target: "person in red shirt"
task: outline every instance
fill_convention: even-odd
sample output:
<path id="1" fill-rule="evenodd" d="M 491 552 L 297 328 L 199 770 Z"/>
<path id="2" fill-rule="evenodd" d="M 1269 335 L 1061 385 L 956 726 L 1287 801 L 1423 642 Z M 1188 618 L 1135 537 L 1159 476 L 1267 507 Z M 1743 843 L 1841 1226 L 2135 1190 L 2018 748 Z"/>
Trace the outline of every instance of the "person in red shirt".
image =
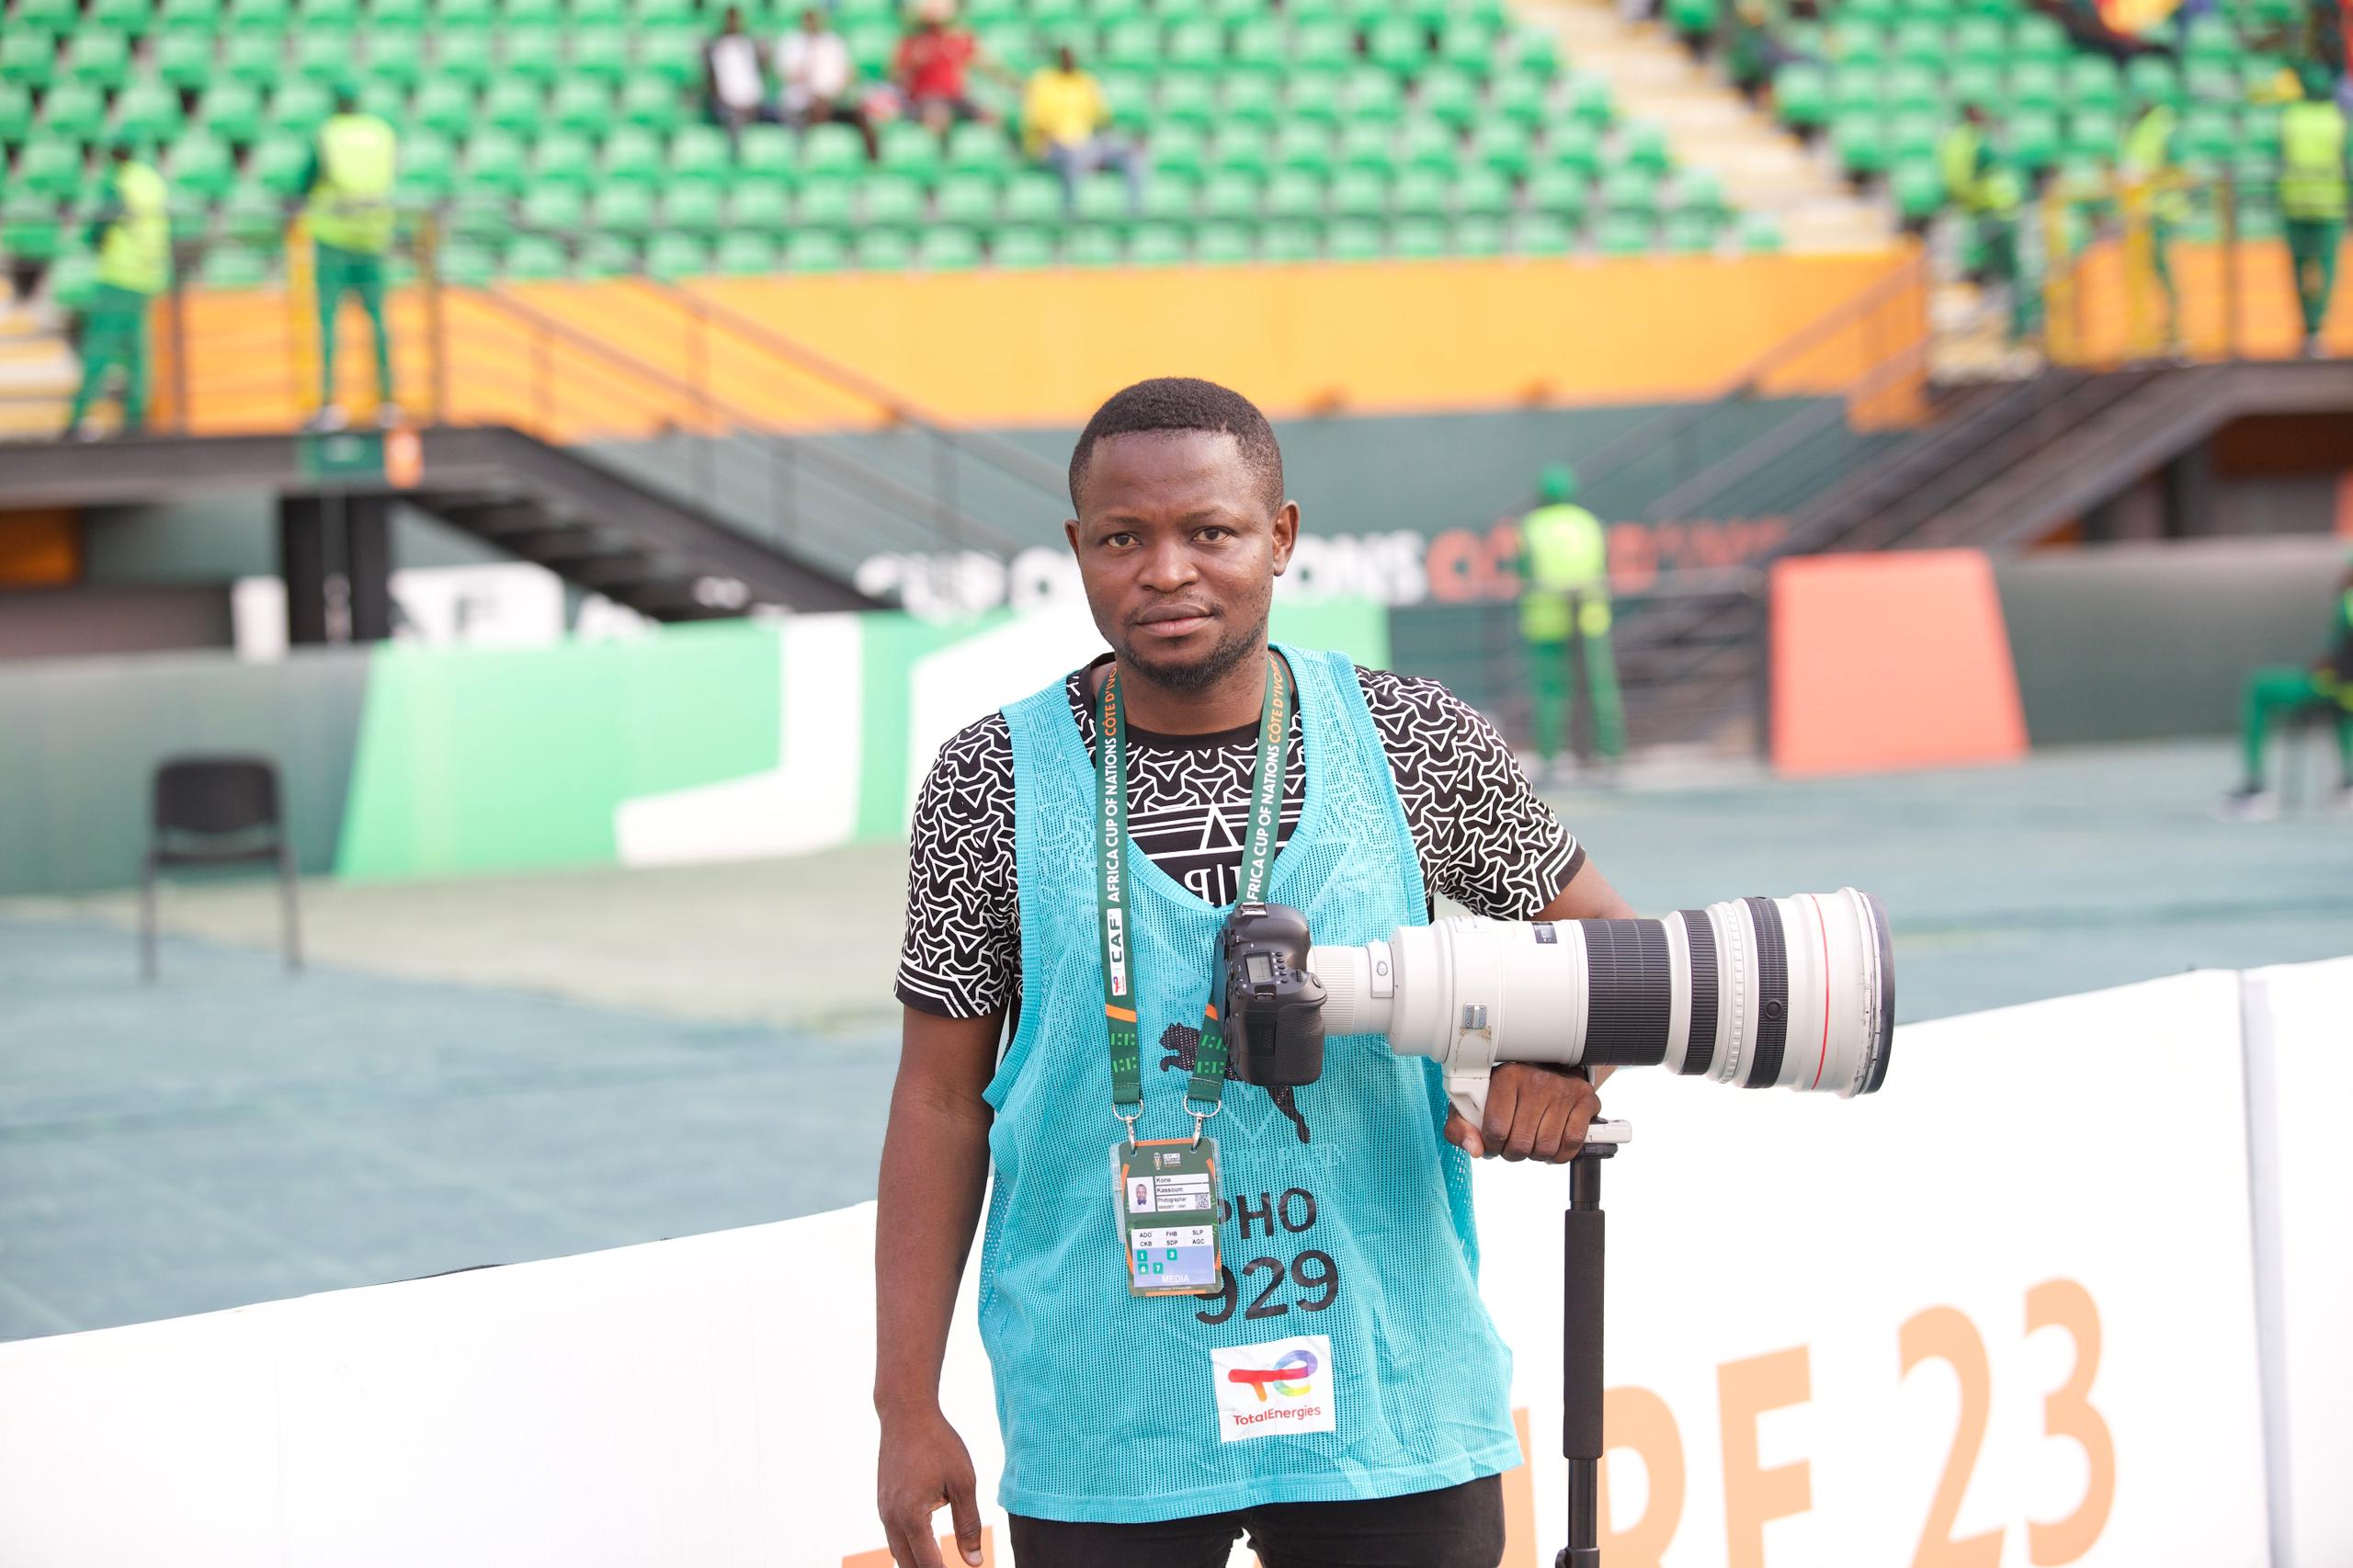
<path id="1" fill-rule="evenodd" d="M 984 55 L 971 30 L 952 26 L 953 0 L 926 0 L 918 11 L 915 28 L 900 40 L 892 74 L 905 101 L 908 112 L 937 131 L 943 131 L 954 119 L 993 120 L 997 118 L 968 96 L 967 72 L 975 67 L 1012 84 L 1011 75 Z"/>

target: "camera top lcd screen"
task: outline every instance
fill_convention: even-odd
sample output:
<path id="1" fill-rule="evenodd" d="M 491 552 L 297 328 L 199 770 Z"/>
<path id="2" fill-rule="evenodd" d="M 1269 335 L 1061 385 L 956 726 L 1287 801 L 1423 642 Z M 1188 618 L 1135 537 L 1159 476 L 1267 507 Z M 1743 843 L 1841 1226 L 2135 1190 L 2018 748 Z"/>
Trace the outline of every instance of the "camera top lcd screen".
<path id="1" fill-rule="evenodd" d="M 1245 969 L 1249 981 L 1255 984 L 1270 983 L 1273 977 L 1271 958 L 1265 954 L 1249 954 L 1245 960 Z"/>

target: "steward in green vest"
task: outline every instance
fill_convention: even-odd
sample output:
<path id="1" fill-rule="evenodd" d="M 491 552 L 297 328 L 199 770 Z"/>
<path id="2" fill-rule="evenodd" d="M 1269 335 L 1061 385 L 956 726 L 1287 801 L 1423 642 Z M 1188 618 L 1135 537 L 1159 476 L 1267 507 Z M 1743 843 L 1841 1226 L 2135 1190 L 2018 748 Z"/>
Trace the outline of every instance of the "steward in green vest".
<path id="1" fill-rule="evenodd" d="M 80 349 L 84 372 L 66 422 L 68 435 L 85 439 L 95 433 L 85 426 L 86 412 L 114 369 L 124 370 L 121 431 L 134 434 L 143 426 L 148 390 L 147 317 L 151 301 L 170 285 L 171 263 L 166 187 L 155 170 L 136 159 L 128 144 L 117 144 L 103 206 L 90 223 L 86 240 L 99 251 L 96 287 L 83 312 Z"/>
<path id="2" fill-rule="evenodd" d="M 2127 187 L 2142 188 L 2151 248 L 2151 267 L 2165 301 L 2165 340 L 2169 347 L 2179 344 L 2179 293 L 2170 264 L 2173 237 L 2188 214 L 2177 158 L 2177 117 L 2171 106 L 2159 99 L 2150 99 L 2124 136 L 2119 155 L 2119 173 Z"/>
<path id="3" fill-rule="evenodd" d="M 320 408 L 307 427 L 324 430 L 341 429 L 348 421 L 336 398 L 335 371 L 339 307 L 346 293 L 357 295 L 373 333 L 380 425 L 398 423 L 383 304 L 386 284 L 385 259 L 394 239 L 395 213 L 392 200 L 397 162 L 397 138 L 392 127 L 378 116 L 358 112 L 355 98 L 347 92 L 338 98 L 338 111 L 323 125 L 303 184 L 308 195 L 305 215 L 314 251 L 314 287 L 319 322 L 321 385 Z"/>
<path id="4" fill-rule="evenodd" d="M 1611 645 L 1606 531 L 1594 513 L 1574 503 L 1578 481 L 1566 463 L 1546 467 L 1540 483 L 1540 505 L 1520 521 L 1523 589 L 1519 603 L 1520 627 L 1532 677 L 1532 729 L 1537 753 L 1550 767 L 1568 737 L 1574 709 L 1573 654 L 1580 659 L 1594 710 L 1596 747 L 1604 758 L 1615 761 L 1623 752 L 1623 719 Z"/>
<path id="5" fill-rule="evenodd" d="M 2029 335 L 2039 314 L 2040 296 L 2023 278 L 2018 233 L 2025 192 L 2016 174 L 2001 161 L 1987 135 L 1984 106 L 1972 100 L 1963 106 L 1961 119 L 1946 134 L 1938 147 L 1938 162 L 1949 199 L 1973 229 L 1984 278 L 2007 290 L 2010 335 L 2014 342 Z"/>
<path id="6" fill-rule="evenodd" d="M 2245 783 L 2222 798 L 2222 815 L 2234 820 L 2265 820 L 2276 814 L 2276 801 L 2264 782 L 2268 738 L 2271 724 L 2279 718 L 2302 713 L 2331 718 L 2336 733 L 2340 766 L 2339 806 L 2353 806 L 2353 559 L 2348 559 L 2347 571 L 2337 585 L 2329 649 L 2308 667 L 2283 665 L 2257 668 L 2248 677 L 2243 692 L 2243 748 Z"/>
<path id="7" fill-rule="evenodd" d="M 2322 331 L 2328 312 L 2347 211 L 2347 124 L 2327 75 L 2317 67 L 2308 67 L 2302 81 L 2304 98 L 2285 108 L 2281 119 L 2282 161 L 2279 193 L 2304 331 L 2303 353 L 2310 358 L 2323 356 Z"/>

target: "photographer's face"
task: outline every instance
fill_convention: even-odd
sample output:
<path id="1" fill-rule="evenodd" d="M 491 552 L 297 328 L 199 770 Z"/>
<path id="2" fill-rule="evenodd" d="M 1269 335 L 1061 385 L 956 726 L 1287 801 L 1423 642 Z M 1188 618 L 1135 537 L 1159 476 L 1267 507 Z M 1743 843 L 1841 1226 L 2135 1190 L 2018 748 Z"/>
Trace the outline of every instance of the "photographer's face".
<path id="1" fill-rule="evenodd" d="M 1081 516 L 1065 523 L 1095 622 L 1125 667 L 1176 690 L 1201 690 L 1263 649 L 1273 582 L 1287 567 L 1296 538 L 1299 509 L 1288 501 L 1270 510 L 1233 436 L 1221 432 L 1176 431 L 1129 434 L 1099 439 L 1092 449 L 1077 500 Z"/>

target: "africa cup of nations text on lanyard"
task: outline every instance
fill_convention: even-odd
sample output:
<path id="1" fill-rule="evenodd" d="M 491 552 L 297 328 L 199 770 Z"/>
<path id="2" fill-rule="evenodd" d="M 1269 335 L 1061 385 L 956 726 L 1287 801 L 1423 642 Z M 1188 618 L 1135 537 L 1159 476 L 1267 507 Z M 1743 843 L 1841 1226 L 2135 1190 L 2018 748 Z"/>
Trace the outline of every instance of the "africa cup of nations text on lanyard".
<path id="1" fill-rule="evenodd" d="M 1138 1141 L 1134 1132 L 1142 1108 L 1139 1024 L 1128 934 L 1124 856 L 1128 836 L 1123 710 L 1115 664 L 1103 681 L 1098 726 L 1098 883 L 1104 993 L 1115 1115 L 1127 1125 L 1127 1138 L 1112 1147 L 1131 1291 L 1137 1296 L 1214 1294 L 1222 1285 L 1218 1237 L 1217 1142 L 1203 1137 L 1204 1124 L 1220 1110 L 1227 1055 L 1213 981 L 1185 1104 L 1195 1123 L 1190 1137 Z M 1239 896 L 1244 904 L 1261 902 L 1276 849 L 1291 692 L 1289 668 L 1270 652 L 1261 713 Z"/>

